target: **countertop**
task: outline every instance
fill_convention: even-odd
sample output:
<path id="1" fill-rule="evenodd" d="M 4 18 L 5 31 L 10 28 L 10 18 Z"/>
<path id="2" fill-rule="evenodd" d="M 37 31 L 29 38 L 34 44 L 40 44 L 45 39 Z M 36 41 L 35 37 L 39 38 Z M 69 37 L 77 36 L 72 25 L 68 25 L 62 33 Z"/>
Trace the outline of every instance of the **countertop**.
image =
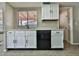
<path id="1" fill-rule="evenodd" d="M 54 30 L 57 31 L 55 30 L 59 31 L 63 31 L 65 29 L 60 29 L 52 28 L 54 29 L 48 28 L 47 28 L 43 27 L 45 28 L 41 27 L 40 28 L 32 29 L 11 29 L 6 31 L 18 31 L 16 30 L 21 31 L 29 31 L 40 30 Z"/>

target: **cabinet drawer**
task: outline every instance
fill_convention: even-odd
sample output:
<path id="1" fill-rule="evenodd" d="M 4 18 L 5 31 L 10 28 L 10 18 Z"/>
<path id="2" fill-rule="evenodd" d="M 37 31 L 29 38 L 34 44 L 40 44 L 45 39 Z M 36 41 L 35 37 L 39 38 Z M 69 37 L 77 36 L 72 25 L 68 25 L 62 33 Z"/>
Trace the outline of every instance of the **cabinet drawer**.
<path id="1" fill-rule="evenodd" d="M 25 36 L 25 31 L 15 31 L 15 36 Z"/>
<path id="2" fill-rule="evenodd" d="M 8 31 L 7 34 L 7 36 L 14 36 L 14 31 Z"/>
<path id="3" fill-rule="evenodd" d="M 36 31 L 27 31 L 26 34 L 26 36 L 36 36 Z"/>
<path id="4" fill-rule="evenodd" d="M 29 31 L 28 34 L 36 34 L 36 31 Z"/>
<path id="5" fill-rule="evenodd" d="M 28 37 L 36 37 L 36 34 L 28 34 Z"/>
<path id="6" fill-rule="evenodd" d="M 63 36 L 63 31 L 51 31 L 51 36 Z"/>
<path id="7" fill-rule="evenodd" d="M 28 40 L 36 40 L 36 36 L 28 36 L 28 38 L 27 36 Z"/>

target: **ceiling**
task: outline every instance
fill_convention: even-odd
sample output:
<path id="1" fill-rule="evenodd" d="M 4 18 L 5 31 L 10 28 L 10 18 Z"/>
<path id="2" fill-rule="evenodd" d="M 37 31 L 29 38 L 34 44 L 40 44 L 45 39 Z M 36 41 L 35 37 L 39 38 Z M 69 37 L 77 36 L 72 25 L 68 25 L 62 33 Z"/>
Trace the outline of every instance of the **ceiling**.
<path id="1" fill-rule="evenodd" d="M 41 7 L 41 3 L 39 2 L 10 2 L 8 3 L 14 7 Z"/>
<path id="2" fill-rule="evenodd" d="M 16 7 L 41 7 L 42 3 L 43 2 L 8 2 L 11 6 Z M 71 7 L 75 6 L 79 7 L 79 2 L 51 2 L 53 3 L 57 3 L 61 5 L 59 6 L 73 6 Z"/>

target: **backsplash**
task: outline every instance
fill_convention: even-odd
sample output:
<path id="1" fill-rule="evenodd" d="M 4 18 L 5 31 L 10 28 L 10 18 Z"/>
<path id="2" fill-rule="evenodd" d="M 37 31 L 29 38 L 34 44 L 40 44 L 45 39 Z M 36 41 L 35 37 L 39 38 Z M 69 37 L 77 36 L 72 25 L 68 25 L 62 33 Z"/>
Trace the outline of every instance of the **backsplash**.
<path id="1" fill-rule="evenodd" d="M 39 21 L 38 24 L 38 28 L 43 28 L 41 27 L 45 28 L 43 27 L 53 29 L 58 29 L 59 27 L 58 21 L 43 21 L 37 20 Z"/>

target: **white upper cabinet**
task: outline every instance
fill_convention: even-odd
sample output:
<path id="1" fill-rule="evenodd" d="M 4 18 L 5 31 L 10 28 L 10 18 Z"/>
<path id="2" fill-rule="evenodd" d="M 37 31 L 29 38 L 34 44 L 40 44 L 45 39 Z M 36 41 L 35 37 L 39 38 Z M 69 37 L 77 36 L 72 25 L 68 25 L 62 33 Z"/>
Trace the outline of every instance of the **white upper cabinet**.
<path id="1" fill-rule="evenodd" d="M 50 4 L 44 4 L 46 5 L 42 5 L 42 19 L 50 19 Z"/>
<path id="2" fill-rule="evenodd" d="M 59 4 L 55 4 L 51 3 L 49 4 L 42 4 L 42 20 L 58 20 L 59 18 Z"/>
<path id="3" fill-rule="evenodd" d="M 51 4 L 51 9 L 50 13 L 51 15 L 51 19 L 59 19 L 59 4 Z"/>

